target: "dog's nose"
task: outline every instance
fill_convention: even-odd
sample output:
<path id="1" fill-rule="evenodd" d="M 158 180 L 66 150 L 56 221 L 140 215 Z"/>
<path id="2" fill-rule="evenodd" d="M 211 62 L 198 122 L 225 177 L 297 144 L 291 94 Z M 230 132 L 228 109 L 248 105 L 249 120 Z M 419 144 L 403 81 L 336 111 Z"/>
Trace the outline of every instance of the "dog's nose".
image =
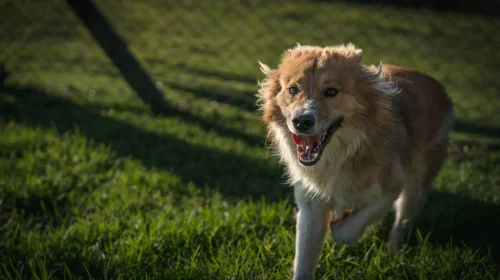
<path id="1" fill-rule="evenodd" d="M 303 114 L 299 116 L 292 119 L 292 123 L 293 125 L 298 131 L 303 132 L 304 132 L 310 129 L 314 126 L 315 122 L 315 118 L 314 115 L 310 114 Z"/>

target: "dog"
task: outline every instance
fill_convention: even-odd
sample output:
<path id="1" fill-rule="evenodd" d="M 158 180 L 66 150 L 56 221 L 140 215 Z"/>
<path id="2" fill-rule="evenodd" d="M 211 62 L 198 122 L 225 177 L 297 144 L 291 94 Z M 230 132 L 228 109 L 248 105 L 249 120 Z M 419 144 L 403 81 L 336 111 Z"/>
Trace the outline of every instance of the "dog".
<path id="1" fill-rule="evenodd" d="M 313 279 L 326 234 L 329 228 L 334 241 L 343 244 L 355 244 L 368 226 L 381 219 L 394 209 L 395 219 L 388 237 L 388 248 L 391 253 L 399 251 L 424 203 L 433 179 L 438 173 L 446 157 L 449 135 L 454 123 L 454 111 L 452 102 L 441 84 L 433 78 L 413 69 L 392 65 L 369 66 L 362 63 L 363 51 L 351 44 L 322 47 L 298 45 L 285 51 L 277 68 L 273 69 L 258 61 L 265 78 L 258 85 L 258 105 L 274 150 L 285 167 L 288 183 L 294 187 L 295 201 L 298 209 L 295 251 L 293 270 L 294 279 Z"/>

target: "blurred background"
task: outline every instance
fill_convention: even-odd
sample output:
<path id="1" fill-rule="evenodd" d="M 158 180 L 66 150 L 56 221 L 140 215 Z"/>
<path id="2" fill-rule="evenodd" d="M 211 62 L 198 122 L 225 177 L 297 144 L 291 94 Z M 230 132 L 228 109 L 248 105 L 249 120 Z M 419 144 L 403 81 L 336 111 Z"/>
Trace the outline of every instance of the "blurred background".
<path id="1" fill-rule="evenodd" d="M 456 103 L 459 119 L 477 125 L 490 125 L 492 115 L 499 107 L 497 96 L 499 69 L 499 23 L 497 18 L 500 5 L 497 1 L 361 1 L 230 1 L 224 2 L 202 1 L 96 1 L 95 11 L 90 11 L 86 4 L 74 4 L 88 20 L 85 24 L 65 1 L 10 1 L 2 0 L 1 61 L 13 74 L 10 82 L 52 87 L 58 91 L 82 93 L 82 97 L 92 100 L 118 93 L 125 100 L 141 93 L 132 92 L 121 72 L 137 71 L 134 66 L 142 67 L 149 78 L 161 92 L 169 97 L 169 92 L 176 92 L 248 109 L 254 109 L 254 97 L 257 79 L 262 78 L 257 66 L 258 59 L 275 67 L 282 52 L 298 44 L 330 45 L 352 42 L 364 50 L 364 61 L 369 64 L 388 63 L 412 67 L 434 76 L 444 84 Z M 119 60 L 129 59 L 120 48 L 127 48 L 136 63 L 122 62 L 118 70 L 103 45 Z M 462 129 L 471 128 L 467 122 Z"/>
<path id="2" fill-rule="evenodd" d="M 129 259 L 116 257 L 140 251 L 144 270 L 154 274 L 156 263 L 173 265 L 178 258 L 191 256 L 199 244 L 206 255 L 213 244 L 253 231 L 262 241 L 283 226 L 292 227 L 291 190 L 285 186 L 281 167 L 266 149 L 266 134 L 255 105 L 258 80 L 262 79 L 257 60 L 276 68 L 283 51 L 298 44 L 331 45 L 351 42 L 364 50 L 364 64 L 384 63 L 412 67 L 441 81 L 455 104 L 457 119 L 450 148 L 452 157 L 436 184 L 436 193 L 420 225 L 428 230 L 438 227 L 436 242 L 445 242 L 451 234 L 478 246 L 500 246 L 483 243 L 495 239 L 500 231 L 487 219 L 499 214 L 499 176 L 500 98 L 500 1 L 275 1 L 253 0 L 227 1 L 126 1 L 0 0 L 0 240 L 0 251 L 9 271 L 27 273 L 37 266 L 61 273 L 67 267 L 77 275 L 102 275 L 105 263 L 110 270 L 103 275 L 115 276 Z M 443 207 L 465 212 L 457 218 L 452 210 L 439 217 L 436 212 Z M 142 229 L 150 235 L 146 245 L 135 238 Z M 258 224 L 248 228 L 232 225 L 246 220 Z M 467 229 L 480 225 L 489 229 L 471 234 Z M 284 233 L 284 243 L 291 242 L 294 234 Z M 117 244 L 124 238 L 133 245 Z M 181 246 L 192 248 L 179 253 Z M 48 262 L 38 263 L 42 255 Z M 291 261 L 282 261 L 283 268 Z M 443 193 L 455 194 L 453 199 Z"/>

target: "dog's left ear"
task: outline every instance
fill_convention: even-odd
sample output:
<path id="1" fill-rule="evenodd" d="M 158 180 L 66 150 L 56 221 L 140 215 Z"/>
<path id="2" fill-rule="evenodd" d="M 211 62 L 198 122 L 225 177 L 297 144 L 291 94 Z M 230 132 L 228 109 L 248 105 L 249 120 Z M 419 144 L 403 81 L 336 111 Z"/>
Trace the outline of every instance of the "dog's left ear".
<path id="1" fill-rule="evenodd" d="M 355 60 L 359 63 L 361 63 L 363 55 L 363 51 L 360 49 L 356 49 L 355 53 L 354 54 Z"/>
<path id="2" fill-rule="evenodd" d="M 381 62 L 378 67 L 374 66 L 362 66 L 362 70 L 361 74 L 367 83 L 368 82 L 375 91 L 389 96 L 393 96 L 401 92 L 396 83 L 390 80 L 390 78 L 386 78 L 383 73 L 383 66 Z"/>

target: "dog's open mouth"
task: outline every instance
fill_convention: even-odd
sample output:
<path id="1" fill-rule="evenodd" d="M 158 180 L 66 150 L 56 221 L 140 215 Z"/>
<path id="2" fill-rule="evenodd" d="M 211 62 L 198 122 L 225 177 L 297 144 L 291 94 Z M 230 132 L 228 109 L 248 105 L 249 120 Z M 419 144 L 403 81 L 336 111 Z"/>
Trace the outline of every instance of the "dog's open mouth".
<path id="1" fill-rule="evenodd" d="M 297 146 L 297 152 L 299 161 L 302 165 L 309 166 L 316 164 L 319 160 L 325 147 L 326 147 L 335 131 L 336 131 L 342 122 L 344 118 L 340 118 L 333 123 L 326 131 L 320 134 L 312 135 L 299 135 L 292 133 L 293 139 Z"/>

